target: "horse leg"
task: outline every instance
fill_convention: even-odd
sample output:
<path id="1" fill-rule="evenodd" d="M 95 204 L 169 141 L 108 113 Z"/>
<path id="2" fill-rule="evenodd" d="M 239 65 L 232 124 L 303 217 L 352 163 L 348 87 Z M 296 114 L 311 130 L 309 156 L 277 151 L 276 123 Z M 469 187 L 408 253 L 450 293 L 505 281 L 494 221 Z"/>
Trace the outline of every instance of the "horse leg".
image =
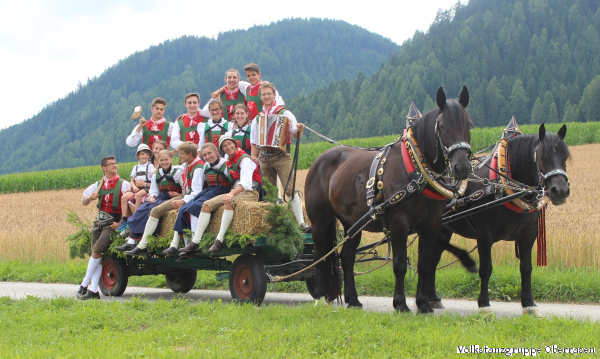
<path id="1" fill-rule="evenodd" d="M 527 236 L 527 238 L 520 238 L 516 239 L 520 255 L 520 263 L 521 283 L 522 287 L 521 294 L 521 301 L 523 309 L 523 314 L 527 314 L 537 316 L 538 314 L 536 305 L 534 302 L 531 283 L 532 265 L 532 255 L 531 255 L 533 244 L 535 241 L 535 234 L 532 236 Z"/>
<path id="2" fill-rule="evenodd" d="M 488 312 L 493 312 L 489 302 L 489 279 L 491 275 L 493 267 L 492 265 L 491 250 L 493 243 L 491 237 L 486 235 L 478 239 L 478 249 L 480 260 L 480 265 L 479 272 L 481 283 L 480 294 L 478 300 L 478 305 L 481 311 Z"/>
<path id="3" fill-rule="evenodd" d="M 441 299 L 438 295 L 436 291 L 436 286 L 435 284 L 437 267 L 439 263 L 444 250 L 448 250 L 449 247 L 453 247 L 449 243 L 453 233 L 447 228 L 443 227 L 440 235 L 433 249 L 432 257 L 431 262 L 431 275 L 429 276 L 428 285 L 429 305 L 434 309 L 446 309 L 441 302 Z"/>
<path id="4" fill-rule="evenodd" d="M 336 254 L 334 253 L 318 264 L 316 266 L 315 296 L 317 300 L 323 297 L 329 302 L 339 297 L 339 268 Z M 319 260 L 332 250 L 336 243 L 335 222 L 335 218 L 328 220 L 312 221 L 312 233 L 314 245 L 314 261 Z"/>
<path id="5" fill-rule="evenodd" d="M 348 305 L 348 307 L 353 307 L 362 308 L 363 306 L 358 299 L 358 296 L 355 283 L 354 271 L 354 267 L 356 256 L 356 251 L 361 240 L 362 232 L 358 232 L 354 237 L 344 244 L 341 254 L 341 261 L 344 277 L 344 293 L 345 301 Z"/>
<path id="6" fill-rule="evenodd" d="M 418 231 L 419 236 L 419 240 L 417 269 L 419 274 L 417 283 L 416 304 L 418 309 L 418 313 L 423 314 L 432 313 L 433 311 L 429 303 L 428 285 L 430 282 L 430 277 L 435 275 L 435 270 L 432 270 L 432 253 L 441 231 L 441 223 L 437 224 L 432 223 L 424 230 Z"/>
<path id="7" fill-rule="evenodd" d="M 392 245 L 393 259 L 393 270 L 395 277 L 395 288 L 393 300 L 393 306 L 397 312 L 411 312 L 406 303 L 404 282 L 407 269 L 407 253 L 406 242 L 407 244 L 408 231 L 405 226 L 401 225 L 399 221 L 393 221 L 390 230 L 390 240 Z"/>

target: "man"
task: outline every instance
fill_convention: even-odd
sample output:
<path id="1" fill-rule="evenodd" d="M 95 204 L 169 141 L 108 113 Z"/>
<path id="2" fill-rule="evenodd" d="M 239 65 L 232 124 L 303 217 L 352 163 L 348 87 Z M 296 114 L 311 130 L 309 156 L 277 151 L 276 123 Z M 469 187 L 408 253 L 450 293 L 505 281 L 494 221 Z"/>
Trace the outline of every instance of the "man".
<path id="1" fill-rule="evenodd" d="M 204 163 L 197 155 L 197 145 L 189 141 L 178 146 L 181 161 L 185 162 L 184 169 L 182 176 L 183 182 L 183 192 L 181 196 L 175 197 L 162 203 L 152 209 L 141 240 L 137 247 L 125 253 L 130 256 L 137 255 L 147 255 L 148 235 L 153 234 L 157 227 L 160 218 L 167 212 L 173 209 L 178 209 L 194 199 L 203 189 L 204 181 L 204 171 L 203 169 Z"/>
<path id="2" fill-rule="evenodd" d="M 244 69 L 248 82 L 243 81 L 239 81 L 238 87 L 240 91 L 245 97 L 248 109 L 249 109 L 249 119 L 253 120 L 259 112 L 261 112 L 263 108 L 263 104 L 258 94 L 260 85 L 262 84 L 260 69 L 258 65 L 254 63 L 250 63 L 244 67 Z M 284 106 L 285 103 L 279 94 L 276 92 L 275 101 L 278 106 Z M 216 98 L 224 92 L 223 88 L 213 92 L 212 97 Z"/>
<path id="3" fill-rule="evenodd" d="M 121 206 L 121 197 L 130 187 L 129 182 L 119 178 L 117 171 L 117 163 L 114 156 L 106 156 L 101 161 L 101 167 L 104 173 L 102 180 L 91 185 L 84 191 L 81 201 L 83 205 L 88 205 L 93 201 L 97 201 L 97 206 L 99 210 L 96 221 L 94 220 L 91 235 L 92 255 L 88 263 L 86 274 L 77 293 L 77 298 L 84 300 L 87 299 L 101 299 L 98 290 L 98 285 L 102 271 L 101 257 L 103 252 L 109 247 L 110 241 L 110 236 L 120 225 L 122 211 Z"/>
<path id="4" fill-rule="evenodd" d="M 200 96 L 196 93 L 189 93 L 184 98 L 184 105 L 187 110 L 187 114 L 179 117 L 175 122 L 173 128 L 173 133 L 171 143 L 171 147 L 176 150 L 181 143 L 188 141 L 192 142 L 199 146 L 201 146 L 204 142 L 204 124 L 207 119 L 199 112 L 200 100 Z"/>
<path id="5" fill-rule="evenodd" d="M 196 231 L 198 219 L 204 202 L 219 195 L 227 193 L 231 186 L 230 178 L 226 166 L 226 160 L 220 157 L 219 152 L 216 147 L 211 143 L 205 143 L 201 149 L 201 154 L 205 161 L 203 169 L 204 179 L 207 185 L 192 201 L 188 201 L 180 210 L 174 227 L 174 235 L 173 240 L 169 248 L 162 252 L 168 256 L 177 257 L 181 234 L 185 237 L 184 230 L 189 228 L 192 232 Z"/>
<path id="6" fill-rule="evenodd" d="M 234 121 L 234 111 L 237 104 L 246 104 L 244 93 L 239 88 L 240 75 L 238 70 L 231 68 L 225 72 L 225 86 L 224 86 L 216 92 L 212 94 L 212 98 L 220 98 L 224 108 L 222 117 L 227 121 Z M 203 109 L 203 111 L 209 112 L 207 103 Z"/>
<path id="7" fill-rule="evenodd" d="M 259 196 L 258 191 L 262 185 L 262 181 L 260 173 L 256 164 L 245 152 L 237 147 L 237 143 L 231 136 L 225 135 L 220 138 L 219 145 L 219 149 L 228 156 L 226 164 L 231 180 L 234 184 L 230 192 L 226 194 L 222 194 L 204 202 L 198 220 L 198 224 L 192 241 L 185 247 L 180 250 L 182 257 L 188 256 L 187 253 L 192 253 L 198 250 L 200 242 L 205 231 L 209 224 L 211 217 L 211 213 L 222 206 L 224 206 L 224 211 L 219 232 L 215 241 L 209 249 L 212 252 L 220 252 L 226 231 L 228 229 L 233 217 L 234 207 L 241 201 L 257 201 Z"/>
<path id="8" fill-rule="evenodd" d="M 262 175 L 266 177 L 270 183 L 275 184 L 278 176 L 282 184 L 286 183 L 292 168 L 292 162 L 290 154 L 285 151 L 275 147 L 262 146 L 258 148 L 258 134 L 259 120 L 257 117 L 251 127 L 250 141 L 252 146 L 251 154 L 254 159 L 258 158 Z M 303 125 L 297 122 L 293 113 L 284 107 L 275 105 L 276 90 L 274 85 L 269 82 L 264 81 L 260 87 L 260 98 L 264 105 L 264 109 L 258 116 L 279 115 L 287 117 L 289 121 L 286 142 L 289 143 L 291 138 L 301 138 L 303 131 Z M 285 194 L 289 197 L 293 197 L 290 202 L 292 211 L 298 223 L 304 232 L 308 232 L 311 228 L 304 223 L 304 219 L 301 200 L 298 194 L 292 193 L 292 189 L 289 185 Z"/>
<path id="9" fill-rule="evenodd" d="M 167 101 L 161 98 L 155 98 L 152 103 L 151 106 L 152 117 L 147 121 L 144 117 L 140 117 L 139 121 L 139 125 L 135 127 L 130 135 L 126 138 L 126 144 L 131 147 L 137 147 L 141 141 L 149 147 L 152 148 L 155 141 L 160 140 L 167 142 L 167 148 L 169 145 L 173 132 L 173 123 L 169 122 L 163 117 Z"/>

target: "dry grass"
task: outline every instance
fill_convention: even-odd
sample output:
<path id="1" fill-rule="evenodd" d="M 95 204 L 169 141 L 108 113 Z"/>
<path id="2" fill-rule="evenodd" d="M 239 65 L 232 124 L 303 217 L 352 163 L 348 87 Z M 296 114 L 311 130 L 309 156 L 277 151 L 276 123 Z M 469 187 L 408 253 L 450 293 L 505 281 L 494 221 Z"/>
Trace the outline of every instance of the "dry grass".
<path id="1" fill-rule="evenodd" d="M 92 219 L 97 211 L 94 205 L 83 207 L 79 201 L 83 190 L 64 190 L 0 195 L 0 216 L 3 220 L 3 224 L 0 228 L 0 251 L 2 259 L 17 260 L 47 260 L 65 261 L 69 260 L 67 247 L 63 239 L 74 230 L 65 220 L 67 210 L 74 210 L 86 218 Z M 600 201 L 600 193 L 594 188 L 596 171 L 600 166 L 600 158 L 594 155 L 600 152 L 600 144 L 571 147 L 573 161 L 567 164 L 571 183 L 571 195 L 565 205 L 558 207 L 550 205 L 546 213 L 547 219 L 547 242 L 549 266 L 600 268 L 600 248 L 597 244 L 599 239 L 598 228 L 600 221 L 600 211 L 595 207 Z M 495 264 L 510 263 L 517 263 L 512 242 L 502 242 L 494 245 L 494 260 Z M 475 241 L 456 237 L 452 241 L 461 247 L 469 250 L 475 246 Z M 298 188 L 302 191 L 308 169 L 298 172 Z M 371 242 L 381 239 L 381 234 L 365 234 L 364 242 Z M 409 251 L 409 256 L 416 259 L 415 245 Z M 454 259 L 445 255 L 443 261 L 446 263 Z M 477 256 L 475 251 L 472 256 Z"/>

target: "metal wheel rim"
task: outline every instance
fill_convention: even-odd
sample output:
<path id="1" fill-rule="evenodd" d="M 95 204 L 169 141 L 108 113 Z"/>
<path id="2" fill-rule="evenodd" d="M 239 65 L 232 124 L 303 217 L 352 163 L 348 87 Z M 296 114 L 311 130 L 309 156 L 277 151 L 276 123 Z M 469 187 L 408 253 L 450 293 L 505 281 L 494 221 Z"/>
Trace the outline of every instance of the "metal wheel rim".
<path id="1" fill-rule="evenodd" d="M 234 288 L 237 294 L 240 299 L 247 299 L 251 295 L 253 287 L 253 279 L 251 269 L 246 265 L 240 265 L 236 270 L 234 274 Z"/>
<path id="2" fill-rule="evenodd" d="M 109 260 L 104 262 L 102 266 L 102 270 L 101 281 L 103 285 L 107 290 L 111 290 L 115 287 L 117 279 L 117 272 L 116 267 L 113 261 Z"/>

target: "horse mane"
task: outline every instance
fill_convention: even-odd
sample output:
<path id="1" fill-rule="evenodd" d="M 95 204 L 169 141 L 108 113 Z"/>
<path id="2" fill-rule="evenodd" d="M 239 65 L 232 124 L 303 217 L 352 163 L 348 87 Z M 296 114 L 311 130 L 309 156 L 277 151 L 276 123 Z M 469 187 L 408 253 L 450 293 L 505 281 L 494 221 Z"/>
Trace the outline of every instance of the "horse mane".
<path id="1" fill-rule="evenodd" d="M 438 144 L 438 140 L 434 130 L 436 120 L 440 113 L 438 107 L 425 113 L 421 119 L 414 122 L 412 127 L 420 148 L 424 156 L 435 171 L 443 172 L 444 168 L 444 162 L 443 153 Z M 464 123 L 468 123 L 470 129 L 473 123 L 468 113 L 456 99 L 447 99 L 442 118 L 444 122 L 444 127 L 447 132 L 454 135 L 453 137 L 461 137 L 459 132 L 463 129 Z M 436 153 L 438 157 L 438 161 L 434 165 L 433 161 L 436 157 Z M 449 147 L 453 144 L 444 144 Z"/>
<path id="2" fill-rule="evenodd" d="M 551 156 L 558 156 L 565 161 L 572 158 L 567 145 L 555 133 L 546 132 L 543 141 L 539 141 L 539 134 L 518 135 L 512 138 L 508 141 L 507 146 L 511 175 L 516 180 L 531 185 L 536 185 L 538 180 L 537 175 L 531 170 L 537 165 L 534 161 L 534 149 L 538 148 L 537 156 L 539 156 L 538 161 L 546 161 Z"/>

